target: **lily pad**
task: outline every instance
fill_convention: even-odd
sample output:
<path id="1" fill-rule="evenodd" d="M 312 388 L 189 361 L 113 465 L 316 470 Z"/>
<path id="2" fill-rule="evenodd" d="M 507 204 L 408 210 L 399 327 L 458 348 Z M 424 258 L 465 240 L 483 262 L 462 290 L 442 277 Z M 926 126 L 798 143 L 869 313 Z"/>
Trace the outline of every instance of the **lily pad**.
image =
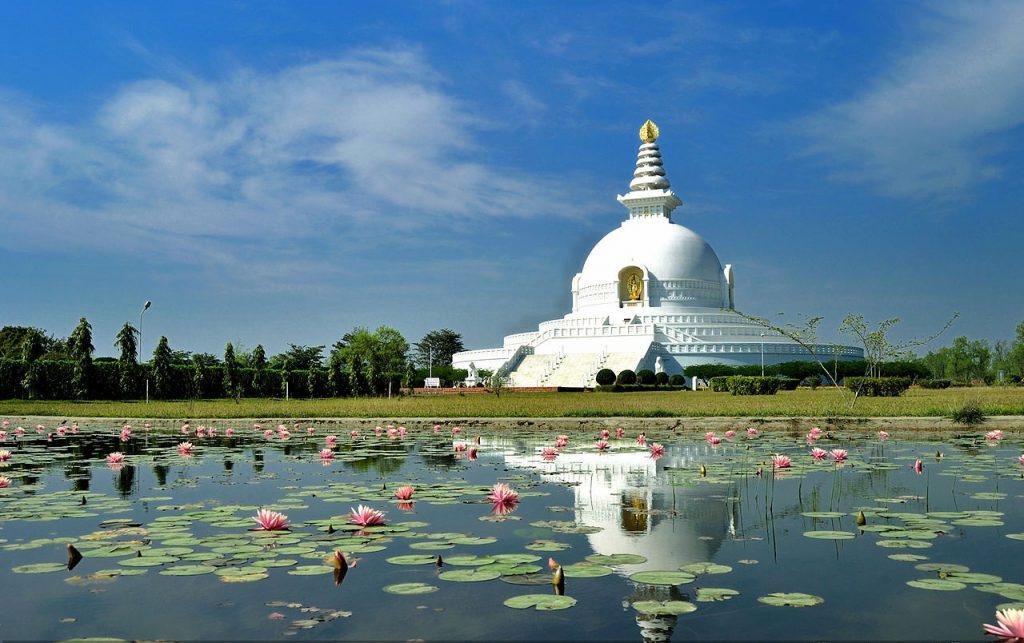
<path id="1" fill-rule="evenodd" d="M 549 611 L 566 609 L 575 605 L 577 600 L 568 596 L 561 596 L 550 594 L 529 594 L 509 598 L 504 601 L 505 606 L 516 609 L 525 609 L 534 608 L 538 611 Z"/>
<path id="2" fill-rule="evenodd" d="M 694 581 L 696 577 L 692 574 L 680 571 L 663 570 L 665 571 L 647 571 L 637 572 L 629 576 L 629 580 L 634 582 L 655 585 L 676 585 L 688 583 Z"/>
<path id="3" fill-rule="evenodd" d="M 403 555 L 391 557 L 386 559 L 389 563 L 400 565 L 411 565 L 432 564 L 436 562 L 436 557 L 426 554 L 412 554 L 410 555 Z"/>
<path id="4" fill-rule="evenodd" d="M 697 589 L 696 602 L 711 602 L 728 600 L 740 593 L 736 590 L 725 588 L 712 588 L 702 587 Z"/>
<path id="5" fill-rule="evenodd" d="M 810 511 L 812 512 L 802 512 L 801 515 L 805 517 L 820 519 L 836 519 L 845 517 L 848 514 L 841 512 L 818 511 L 818 512 Z"/>
<path id="6" fill-rule="evenodd" d="M 954 591 L 966 588 L 966 584 L 950 580 L 935 578 L 926 578 L 911 581 L 907 581 L 907 585 L 920 589 L 942 591 Z"/>
<path id="7" fill-rule="evenodd" d="M 334 568 L 326 565 L 305 565 L 301 566 L 297 566 L 287 572 L 289 575 L 304 576 L 317 575 L 330 573 L 334 572 Z"/>
<path id="8" fill-rule="evenodd" d="M 708 562 L 698 562 L 685 565 L 678 568 L 682 571 L 697 575 L 704 574 L 722 574 L 732 572 L 732 567 L 725 565 Z"/>
<path id="9" fill-rule="evenodd" d="M 915 569 L 920 571 L 946 573 L 965 573 L 970 571 L 969 567 L 963 565 L 946 563 L 923 563 L 915 566 Z"/>
<path id="10" fill-rule="evenodd" d="M 217 568 L 209 565 L 175 565 L 161 570 L 158 574 L 170 576 L 191 576 L 209 574 L 215 572 Z"/>
<path id="11" fill-rule="evenodd" d="M 803 608 L 818 605 L 824 602 L 823 598 L 819 596 L 803 593 L 773 593 L 758 598 L 757 601 L 773 606 Z"/>
<path id="12" fill-rule="evenodd" d="M 525 546 L 525 549 L 533 551 L 553 552 L 560 551 L 570 548 L 572 545 L 551 540 L 537 540 Z"/>
<path id="13" fill-rule="evenodd" d="M 405 583 L 394 584 L 383 587 L 383 591 L 394 594 L 403 595 L 418 595 L 436 592 L 440 589 L 435 586 L 419 582 L 409 582 Z"/>
<path id="14" fill-rule="evenodd" d="M 915 562 L 923 560 L 927 560 L 928 557 L 920 555 L 914 554 L 893 554 L 888 556 L 889 559 L 898 561 L 907 562 Z"/>
<path id="15" fill-rule="evenodd" d="M 584 559 L 595 564 L 614 565 L 630 565 L 641 564 L 647 562 L 647 558 L 641 555 L 635 554 L 613 554 L 609 555 L 597 554 L 591 554 Z"/>
<path id="16" fill-rule="evenodd" d="M 946 579 L 962 583 L 971 584 L 986 584 L 1002 582 L 1002 577 L 990 574 L 973 572 L 954 572 L 946 575 Z"/>
<path id="17" fill-rule="evenodd" d="M 856 534 L 852 532 L 842 531 L 833 531 L 824 530 L 820 531 L 813 531 L 803 532 L 805 537 L 817 539 L 840 540 L 847 540 L 855 538 Z"/>
<path id="18" fill-rule="evenodd" d="M 581 563 L 561 566 L 565 576 L 571 578 L 591 578 L 607 576 L 613 573 L 612 569 L 606 566 L 589 563 Z"/>
<path id="19" fill-rule="evenodd" d="M 633 608 L 640 613 L 658 616 L 663 615 L 667 616 L 672 615 L 679 615 L 696 611 L 697 607 L 692 603 L 685 601 L 637 601 L 632 604 Z"/>
<path id="20" fill-rule="evenodd" d="M 29 564 L 13 567 L 12 570 L 15 573 L 26 574 L 45 573 L 61 571 L 67 571 L 67 565 L 63 563 L 36 563 L 34 564 Z"/>
<path id="21" fill-rule="evenodd" d="M 501 576 L 500 571 L 490 570 L 485 566 L 466 569 L 451 570 L 440 573 L 438 577 L 443 580 L 455 582 L 477 582 L 493 580 Z"/>

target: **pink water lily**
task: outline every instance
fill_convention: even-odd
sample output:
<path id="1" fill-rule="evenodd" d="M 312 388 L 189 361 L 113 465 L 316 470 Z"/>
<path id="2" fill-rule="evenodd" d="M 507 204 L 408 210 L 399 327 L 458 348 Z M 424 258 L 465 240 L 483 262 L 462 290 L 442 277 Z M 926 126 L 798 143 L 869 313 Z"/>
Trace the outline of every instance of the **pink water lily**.
<path id="1" fill-rule="evenodd" d="M 601 432 L 601 438 L 607 440 L 610 436 L 610 431 L 607 429 L 603 429 Z"/>
<path id="2" fill-rule="evenodd" d="M 985 438 L 988 440 L 1002 440 L 1004 436 L 1003 432 L 1000 430 L 994 430 L 985 434 Z"/>
<path id="3" fill-rule="evenodd" d="M 542 458 L 547 461 L 554 460 L 559 454 L 558 448 L 552 447 L 543 447 L 541 453 Z"/>
<path id="4" fill-rule="evenodd" d="M 328 448 L 324 448 L 319 451 L 319 457 L 323 460 L 332 460 L 334 456 L 334 452 Z"/>
<path id="5" fill-rule="evenodd" d="M 601 439 L 603 440 L 598 440 L 595 444 L 595 448 L 599 451 L 607 451 L 610 447 L 609 443 L 605 440 Z"/>
<path id="6" fill-rule="evenodd" d="M 125 459 L 125 455 L 120 452 L 112 452 L 106 456 L 106 462 L 109 464 L 123 464 Z"/>
<path id="7" fill-rule="evenodd" d="M 351 510 L 349 518 L 349 523 L 361 526 L 377 526 L 385 524 L 384 512 L 360 504 L 357 508 Z"/>
<path id="8" fill-rule="evenodd" d="M 878 432 L 878 436 L 880 440 L 884 440 L 883 441 L 888 439 L 890 434 L 883 430 Z"/>
<path id="9" fill-rule="evenodd" d="M 184 436 L 185 435 L 189 434 L 191 430 L 190 428 L 190 424 L 189 423 L 185 423 L 181 428 L 181 432 Z"/>
<path id="10" fill-rule="evenodd" d="M 810 454 L 814 461 L 818 462 L 824 460 L 828 455 L 827 451 L 818 447 L 811 448 Z"/>
<path id="11" fill-rule="evenodd" d="M 406 485 L 398 488 L 394 493 L 395 498 L 399 500 L 406 501 L 410 500 L 414 493 L 414 487 L 410 485 Z"/>
<path id="12" fill-rule="evenodd" d="M 15 429 L 15 433 L 17 437 L 22 437 L 25 435 L 26 431 L 24 428 L 19 426 Z"/>
<path id="13" fill-rule="evenodd" d="M 358 430 L 354 430 L 350 431 L 350 438 L 354 439 L 359 437 L 359 435 L 360 435 Z"/>
<path id="14" fill-rule="evenodd" d="M 734 438 L 735 436 L 735 431 L 733 430 L 727 430 L 725 434 L 726 438 L 730 440 Z"/>
<path id="15" fill-rule="evenodd" d="M 436 423 L 433 427 L 433 432 L 436 433 L 440 433 L 442 429 L 441 425 L 437 424 Z"/>
<path id="16" fill-rule="evenodd" d="M 661 457 L 665 455 L 665 448 L 662 444 L 658 443 L 652 443 L 650 447 L 651 451 L 651 457 L 656 459 Z"/>
<path id="17" fill-rule="evenodd" d="M 919 457 L 915 462 L 913 466 L 916 473 L 921 474 L 923 471 L 923 463 L 922 461 Z"/>
<path id="18" fill-rule="evenodd" d="M 478 456 L 478 446 L 469 446 L 467 454 L 469 461 L 475 461 Z"/>
<path id="19" fill-rule="evenodd" d="M 518 502 L 519 498 L 518 493 L 511 488 L 508 484 L 499 482 L 494 485 L 491 490 L 491 494 L 487 498 L 493 503 L 509 503 L 514 504 Z"/>
<path id="20" fill-rule="evenodd" d="M 716 436 L 712 436 L 711 438 L 707 439 L 708 444 L 715 446 L 721 444 L 722 440 L 722 439 Z"/>
<path id="21" fill-rule="evenodd" d="M 277 531 L 290 529 L 287 523 L 287 516 L 281 513 L 275 511 L 263 509 L 259 509 L 254 519 L 260 526 L 255 530 Z"/>
<path id="22" fill-rule="evenodd" d="M 263 431 L 263 435 L 265 439 L 269 439 L 274 435 L 274 431 L 270 429 L 267 429 Z"/>
<path id="23" fill-rule="evenodd" d="M 748 437 L 757 437 L 758 433 L 757 429 L 753 427 L 748 427 L 746 430 Z"/>
<path id="24" fill-rule="evenodd" d="M 1016 609 L 1011 608 L 1003 610 L 996 611 L 997 626 L 986 624 L 983 625 L 985 633 L 995 636 L 1001 637 L 1005 640 L 1012 641 L 1024 641 L 1024 609 Z"/>
<path id="25" fill-rule="evenodd" d="M 820 428 L 815 426 L 810 430 L 809 435 L 813 435 L 815 439 L 819 438 L 822 434 L 823 432 Z"/>
<path id="26" fill-rule="evenodd" d="M 704 434 L 704 440 L 709 442 L 714 438 L 715 438 L 716 434 L 713 430 Z"/>
<path id="27" fill-rule="evenodd" d="M 616 428 L 616 439 L 620 439 L 624 438 L 625 434 L 625 430 L 621 427 L 617 427 L 619 428 Z"/>
<path id="28" fill-rule="evenodd" d="M 775 468 L 780 469 L 790 468 L 792 463 L 790 457 L 785 455 L 777 454 L 772 457 L 772 461 Z"/>
<path id="29" fill-rule="evenodd" d="M 562 448 L 568 446 L 568 436 L 561 435 L 556 438 L 555 445 L 556 448 Z"/>
<path id="30" fill-rule="evenodd" d="M 5 488 L 9 488 L 12 483 L 11 479 L 10 479 L 5 476 L 0 476 L 0 489 Z"/>
<path id="31" fill-rule="evenodd" d="M 451 429 L 451 432 L 453 436 L 458 434 L 461 432 L 461 428 L 457 426 L 456 426 Z"/>
<path id="32" fill-rule="evenodd" d="M 6 462 L 10 460 L 12 456 L 12 452 L 8 450 L 0 450 L 0 462 Z"/>
<path id="33" fill-rule="evenodd" d="M 1020 464 L 1024 465 L 1024 454 L 1023 454 L 1019 456 L 1019 460 Z"/>
<path id="34" fill-rule="evenodd" d="M 0 441 L 4 441 L 6 440 L 8 436 L 8 432 L 3 430 L 0 430 Z"/>
<path id="35" fill-rule="evenodd" d="M 329 435 L 325 437 L 325 445 L 328 447 L 334 447 L 338 441 L 338 437 L 334 435 Z"/>
<path id="36" fill-rule="evenodd" d="M 455 443 L 454 446 L 454 450 L 457 452 L 463 452 L 467 449 L 467 445 L 464 443 L 459 442 L 461 443 Z"/>
<path id="37" fill-rule="evenodd" d="M 837 448 L 831 450 L 830 454 L 834 462 L 838 463 L 846 461 L 848 454 L 847 450 Z"/>
<path id="38" fill-rule="evenodd" d="M 182 442 L 177 445 L 177 449 L 179 454 L 184 456 L 188 455 L 192 455 L 194 447 L 191 442 Z"/>
<path id="39" fill-rule="evenodd" d="M 230 428 L 227 428 L 225 432 L 225 436 L 229 438 L 233 437 L 235 433 L 234 429 Z"/>
<path id="40" fill-rule="evenodd" d="M 307 430 L 307 435 L 314 435 L 316 430 L 314 427 L 307 427 L 306 432 Z"/>

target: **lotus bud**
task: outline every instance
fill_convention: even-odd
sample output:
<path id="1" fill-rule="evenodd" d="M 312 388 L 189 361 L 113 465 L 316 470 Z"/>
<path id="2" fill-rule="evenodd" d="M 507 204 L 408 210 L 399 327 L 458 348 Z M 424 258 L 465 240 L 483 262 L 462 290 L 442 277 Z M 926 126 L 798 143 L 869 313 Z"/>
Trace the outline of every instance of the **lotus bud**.
<path id="1" fill-rule="evenodd" d="M 76 565 L 82 560 L 83 556 L 72 544 L 67 544 L 68 559 L 67 566 L 68 571 L 73 570 Z"/>
<path id="2" fill-rule="evenodd" d="M 332 524 L 329 524 L 327 531 L 328 534 L 332 534 L 336 531 Z"/>
<path id="3" fill-rule="evenodd" d="M 552 579 L 552 583 L 556 592 L 560 595 L 564 591 L 565 581 L 564 573 L 562 567 L 559 565 L 554 571 Z"/>
<path id="4" fill-rule="evenodd" d="M 87 500 L 85 496 L 84 495 L 81 499 L 80 504 L 83 505 L 87 504 Z"/>
<path id="5" fill-rule="evenodd" d="M 436 567 L 440 568 L 443 567 L 444 563 L 443 559 L 441 555 L 437 555 L 436 558 L 436 562 L 435 560 Z"/>
<path id="6" fill-rule="evenodd" d="M 702 477 L 706 477 L 707 473 L 706 465 L 702 464 L 701 464 L 699 469 L 701 478 Z"/>
<path id="7" fill-rule="evenodd" d="M 867 521 L 866 522 L 866 517 L 863 511 L 859 511 L 856 522 L 858 526 L 862 526 L 866 525 Z"/>

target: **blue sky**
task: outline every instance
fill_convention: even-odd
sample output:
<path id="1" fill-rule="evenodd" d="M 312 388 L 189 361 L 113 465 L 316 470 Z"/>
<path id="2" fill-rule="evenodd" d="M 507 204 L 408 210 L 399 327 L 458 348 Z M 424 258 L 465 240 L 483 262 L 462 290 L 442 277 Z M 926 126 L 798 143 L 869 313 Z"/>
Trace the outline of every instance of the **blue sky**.
<path id="1" fill-rule="evenodd" d="M 330 344 L 354 326 L 392 325 L 414 342 L 430 329 L 452 327 L 471 349 L 498 346 L 504 334 L 525 331 L 570 311 L 570 283 L 590 248 L 626 215 L 614 196 L 628 191 L 642 121 L 656 120 L 667 172 L 684 205 L 673 218 L 703 235 L 737 274 L 736 307 L 753 314 L 824 315 L 823 334 L 831 339 L 843 316 L 853 311 L 875 321 L 900 316 L 897 337 L 927 336 L 960 311 L 949 337 L 1009 338 L 1024 315 L 1021 260 L 1024 147 L 1024 4 L 1018 2 L 860 3 L 778 2 L 723 3 L 479 2 L 403 3 L 75 2 L 0 2 L 0 325 L 34 325 L 65 337 L 83 315 L 93 324 L 97 355 L 112 354 L 115 331 L 152 299 L 145 321 L 146 354 L 161 334 L 177 349 L 221 353 L 228 340 L 278 353 L 290 344 Z"/>

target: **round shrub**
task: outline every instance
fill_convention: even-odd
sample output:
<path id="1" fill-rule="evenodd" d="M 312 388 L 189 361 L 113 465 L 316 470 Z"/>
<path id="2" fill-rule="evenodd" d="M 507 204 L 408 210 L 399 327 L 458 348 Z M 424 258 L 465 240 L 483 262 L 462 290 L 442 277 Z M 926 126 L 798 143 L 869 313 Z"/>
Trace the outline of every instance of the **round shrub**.
<path id="1" fill-rule="evenodd" d="M 655 380 L 658 385 L 664 385 L 668 384 L 670 379 L 668 373 L 661 372 L 656 374 Z"/>
<path id="2" fill-rule="evenodd" d="M 615 383 L 616 379 L 616 375 L 611 369 L 603 368 L 596 373 L 596 380 L 597 384 L 607 386 Z"/>
<path id="3" fill-rule="evenodd" d="M 631 385 L 637 383 L 637 376 L 635 372 L 629 369 L 625 369 L 619 373 L 616 379 L 616 384 L 625 385 Z"/>
<path id="4" fill-rule="evenodd" d="M 677 374 L 670 375 L 669 380 L 669 384 L 673 386 L 685 386 L 685 377 L 681 374 Z"/>
<path id="5" fill-rule="evenodd" d="M 652 370 L 648 369 L 643 369 L 638 371 L 636 375 L 638 383 L 644 385 L 651 385 L 655 384 L 656 380 L 656 375 Z"/>

